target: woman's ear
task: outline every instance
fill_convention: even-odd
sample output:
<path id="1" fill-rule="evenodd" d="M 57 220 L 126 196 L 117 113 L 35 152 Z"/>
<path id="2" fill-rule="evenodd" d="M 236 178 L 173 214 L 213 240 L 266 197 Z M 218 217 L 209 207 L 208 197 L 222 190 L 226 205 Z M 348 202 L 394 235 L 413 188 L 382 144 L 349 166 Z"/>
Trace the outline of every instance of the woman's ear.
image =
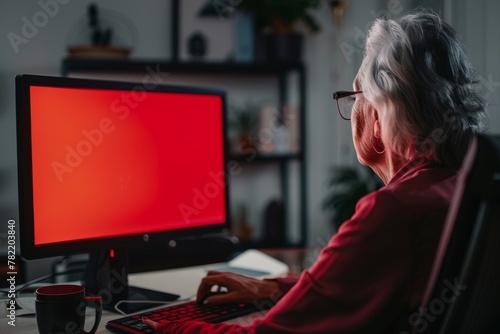
<path id="1" fill-rule="evenodd" d="M 379 118 L 378 111 L 374 108 L 372 107 L 370 111 L 372 117 L 373 123 L 373 134 L 375 138 L 381 138 L 381 126 Z"/>

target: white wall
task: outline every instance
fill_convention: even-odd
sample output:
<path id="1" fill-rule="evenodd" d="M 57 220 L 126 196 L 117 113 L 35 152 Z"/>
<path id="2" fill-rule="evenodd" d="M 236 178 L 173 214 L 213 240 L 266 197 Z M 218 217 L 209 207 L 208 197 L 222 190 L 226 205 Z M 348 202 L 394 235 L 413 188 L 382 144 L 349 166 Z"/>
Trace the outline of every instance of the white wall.
<path id="1" fill-rule="evenodd" d="M 322 25 L 321 33 L 308 39 L 305 56 L 308 70 L 307 138 L 308 186 L 308 204 L 309 244 L 315 247 L 324 245 L 331 235 L 335 232 L 329 222 L 329 217 L 321 208 L 321 203 L 327 192 L 327 172 L 333 165 L 346 164 L 357 164 L 351 138 L 351 127 L 350 122 L 342 120 L 338 114 L 336 105 L 332 98 L 332 92 L 339 90 L 351 90 L 354 77 L 361 60 L 362 46 L 362 40 L 366 32 L 365 28 L 372 19 L 371 10 L 378 12 L 381 7 L 379 0 L 368 1 L 350 1 L 344 15 L 344 23 L 341 28 L 334 26 L 333 18 L 325 1 L 322 11 L 318 15 Z M 357 37 L 362 39 L 357 43 Z M 341 51 L 348 49 L 349 53 Z"/>
<path id="2" fill-rule="evenodd" d="M 500 42 L 499 38 L 500 26 L 500 22 L 498 15 L 500 12 L 500 2 L 496 0 L 477 0 L 473 1 L 463 0 L 445 1 L 447 18 L 460 35 L 466 47 L 466 51 L 472 64 L 476 67 L 478 82 L 478 87 L 482 92 L 488 103 L 489 116 L 488 133 L 500 134 Z"/>

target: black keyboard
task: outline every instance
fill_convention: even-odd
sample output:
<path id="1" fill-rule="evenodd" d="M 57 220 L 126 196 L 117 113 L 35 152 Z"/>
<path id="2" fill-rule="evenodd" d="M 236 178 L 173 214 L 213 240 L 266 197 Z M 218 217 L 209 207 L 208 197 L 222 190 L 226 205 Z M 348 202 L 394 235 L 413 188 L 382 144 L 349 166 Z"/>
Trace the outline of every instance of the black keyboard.
<path id="1" fill-rule="evenodd" d="M 233 304 L 213 305 L 209 304 L 201 305 L 194 301 L 178 304 L 121 318 L 110 321 L 106 324 L 106 328 L 111 331 L 118 333 L 153 333 L 154 331 L 142 324 L 141 317 L 145 317 L 158 322 L 162 320 L 178 321 L 191 320 L 200 320 L 212 323 L 218 323 L 251 313 L 258 310 L 257 304 Z"/>

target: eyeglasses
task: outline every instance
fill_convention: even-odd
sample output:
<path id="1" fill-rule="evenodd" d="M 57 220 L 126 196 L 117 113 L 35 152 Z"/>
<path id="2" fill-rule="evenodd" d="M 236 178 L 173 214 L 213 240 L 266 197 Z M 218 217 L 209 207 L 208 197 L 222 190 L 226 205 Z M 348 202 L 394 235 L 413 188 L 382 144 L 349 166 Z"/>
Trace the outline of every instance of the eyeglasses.
<path id="1" fill-rule="evenodd" d="M 337 105 L 340 116 L 345 120 L 350 120 L 352 112 L 353 106 L 356 100 L 354 96 L 355 94 L 362 93 L 362 91 L 338 91 L 333 93 L 333 99 L 337 101 Z"/>

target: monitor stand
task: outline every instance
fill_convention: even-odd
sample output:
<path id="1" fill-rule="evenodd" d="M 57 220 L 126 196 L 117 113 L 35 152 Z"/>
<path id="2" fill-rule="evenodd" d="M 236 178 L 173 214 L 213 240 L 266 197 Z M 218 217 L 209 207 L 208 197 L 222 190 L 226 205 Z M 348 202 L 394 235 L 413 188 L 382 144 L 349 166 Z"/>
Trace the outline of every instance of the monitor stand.
<path id="1" fill-rule="evenodd" d="M 153 301 L 165 301 L 166 303 L 177 300 L 180 296 L 179 295 L 156 291 L 137 287 L 128 286 L 128 258 L 126 249 L 111 249 L 109 250 L 90 253 L 89 261 L 83 275 L 83 280 L 87 294 L 96 295 L 101 295 L 104 309 L 115 312 L 119 312 L 114 306 L 121 301 L 130 301 L 130 303 L 123 302 L 118 305 L 119 310 L 127 314 L 134 313 L 146 309 L 162 305 L 159 303 L 153 303 Z"/>

